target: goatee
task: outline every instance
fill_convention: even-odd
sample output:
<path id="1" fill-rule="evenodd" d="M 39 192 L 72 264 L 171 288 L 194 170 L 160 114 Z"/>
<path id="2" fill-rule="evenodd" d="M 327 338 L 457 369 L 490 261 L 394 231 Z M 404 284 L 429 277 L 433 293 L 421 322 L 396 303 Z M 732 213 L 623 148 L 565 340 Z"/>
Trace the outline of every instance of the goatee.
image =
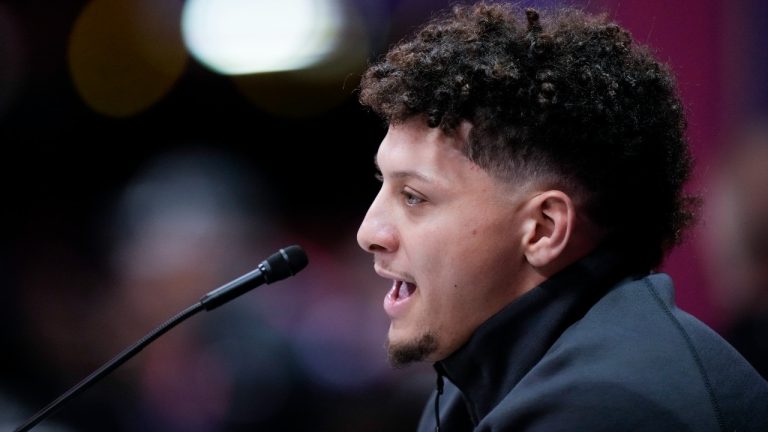
<path id="1" fill-rule="evenodd" d="M 423 335 L 418 339 L 414 341 L 397 344 L 387 340 L 387 346 L 388 356 L 390 364 L 395 368 L 401 368 L 411 363 L 425 360 L 428 356 L 436 351 L 438 346 L 436 337 L 431 332 Z"/>

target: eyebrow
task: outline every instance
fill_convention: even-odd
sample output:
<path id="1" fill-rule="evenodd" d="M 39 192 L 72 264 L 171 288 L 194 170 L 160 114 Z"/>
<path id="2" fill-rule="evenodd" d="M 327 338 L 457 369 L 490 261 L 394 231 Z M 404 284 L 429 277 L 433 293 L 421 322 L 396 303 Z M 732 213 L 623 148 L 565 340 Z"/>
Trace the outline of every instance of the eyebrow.
<path id="1" fill-rule="evenodd" d="M 434 179 L 420 172 L 411 170 L 401 170 L 389 173 L 389 176 L 395 178 L 399 179 L 406 178 L 415 178 L 428 183 L 437 183 Z M 374 155 L 373 161 L 376 168 L 379 173 L 382 172 L 378 164 L 377 159 L 377 155 Z"/>

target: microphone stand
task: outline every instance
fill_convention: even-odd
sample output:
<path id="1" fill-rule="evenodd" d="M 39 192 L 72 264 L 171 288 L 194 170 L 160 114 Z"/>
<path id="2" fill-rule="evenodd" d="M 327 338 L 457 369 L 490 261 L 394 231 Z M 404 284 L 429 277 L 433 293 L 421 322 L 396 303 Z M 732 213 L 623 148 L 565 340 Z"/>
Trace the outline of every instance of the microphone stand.
<path id="1" fill-rule="evenodd" d="M 202 310 L 210 311 L 227 302 L 264 283 L 269 284 L 294 275 L 308 265 L 308 259 L 303 249 L 297 245 L 292 245 L 278 251 L 260 263 L 256 269 L 208 293 L 197 303 L 182 311 L 153 330 L 137 342 L 123 351 L 45 407 L 19 427 L 13 432 L 26 432 L 57 410 L 63 404 L 84 391 L 100 379 L 124 363 L 153 341 L 183 321 Z"/>
<path id="2" fill-rule="evenodd" d="M 153 330 L 137 342 L 117 355 L 52 402 L 51 402 L 23 424 L 14 430 L 14 432 L 23 432 L 27 431 L 52 414 L 65 403 L 81 393 L 139 352 L 153 341 L 177 325 L 193 315 L 204 309 L 202 302 L 198 302 L 179 313 L 162 324 Z"/>

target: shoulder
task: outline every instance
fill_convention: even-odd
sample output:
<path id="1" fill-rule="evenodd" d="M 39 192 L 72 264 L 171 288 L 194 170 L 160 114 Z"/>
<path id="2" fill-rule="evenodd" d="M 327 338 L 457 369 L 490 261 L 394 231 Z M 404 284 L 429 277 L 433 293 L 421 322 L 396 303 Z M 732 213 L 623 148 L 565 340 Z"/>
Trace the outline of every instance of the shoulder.
<path id="1" fill-rule="evenodd" d="M 521 398 L 522 393 L 512 394 L 484 419 L 477 429 L 482 431 L 499 430 L 515 430 L 529 432 L 585 431 L 597 432 L 619 431 L 641 431 L 674 432 L 718 430 L 698 427 L 688 423 L 673 409 L 619 382 L 582 380 L 575 379 L 569 382 L 540 388 L 535 392 Z"/>
<path id="2" fill-rule="evenodd" d="M 768 385 L 741 356 L 711 329 L 674 305 L 671 280 L 665 275 L 654 275 L 640 279 L 624 281 L 612 290 L 571 327 L 566 329 L 541 360 L 520 382 L 497 408 L 499 418 L 513 418 L 517 425 L 530 424 L 529 430 L 702 430 L 761 430 L 768 425 Z M 516 415 L 502 412 L 515 406 Z"/>

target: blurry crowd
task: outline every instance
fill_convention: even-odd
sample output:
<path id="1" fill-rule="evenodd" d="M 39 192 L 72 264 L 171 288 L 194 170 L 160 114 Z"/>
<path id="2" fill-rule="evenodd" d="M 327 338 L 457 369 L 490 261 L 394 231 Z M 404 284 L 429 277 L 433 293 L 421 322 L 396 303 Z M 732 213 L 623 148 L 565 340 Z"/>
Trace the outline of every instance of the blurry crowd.
<path id="1" fill-rule="evenodd" d="M 39 239 L 27 246 L 8 275 L 13 275 L 13 312 L 2 319 L 4 349 L 0 404 L 0 429 L 14 427 L 133 342 L 216 287 L 248 271 L 281 247 L 299 243 L 307 252 L 311 264 L 294 278 L 259 288 L 215 310 L 192 317 L 169 332 L 88 391 L 66 405 L 40 428 L 58 425 L 65 431 L 231 431 L 274 430 L 391 431 L 414 426 L 433 381 L 425 367 L 393 372 L 387 363 L 384 342 L 388 321 L 380 306 L 389 285 L 373 273 L 371 259 L 356 246 L 354 224 L 340 224 L 335 242 L 321 244 L 283 225 L 271 212 L 270 198 L 253 172 L 230 157 L 200 148 L 161 155 L 143 168 L 114 201 L 104 205 L 102 226 L 95 231 L 90 253 Z"/>
<path id="2" fill-rule="evenodd" d="M 702 244 L 707 279 L 711 285 L 713 303 L 718 310 L 722 322 L 719 329 L 723 336 L 748 359 L 763 376 L 768 380 L 768 122 L 757 121 L 738 130 L 730 136 L 715 159 L 707 180 L 708 185 L 704 195 L 704 206 L 700 230 L 703 234 Z"/>

